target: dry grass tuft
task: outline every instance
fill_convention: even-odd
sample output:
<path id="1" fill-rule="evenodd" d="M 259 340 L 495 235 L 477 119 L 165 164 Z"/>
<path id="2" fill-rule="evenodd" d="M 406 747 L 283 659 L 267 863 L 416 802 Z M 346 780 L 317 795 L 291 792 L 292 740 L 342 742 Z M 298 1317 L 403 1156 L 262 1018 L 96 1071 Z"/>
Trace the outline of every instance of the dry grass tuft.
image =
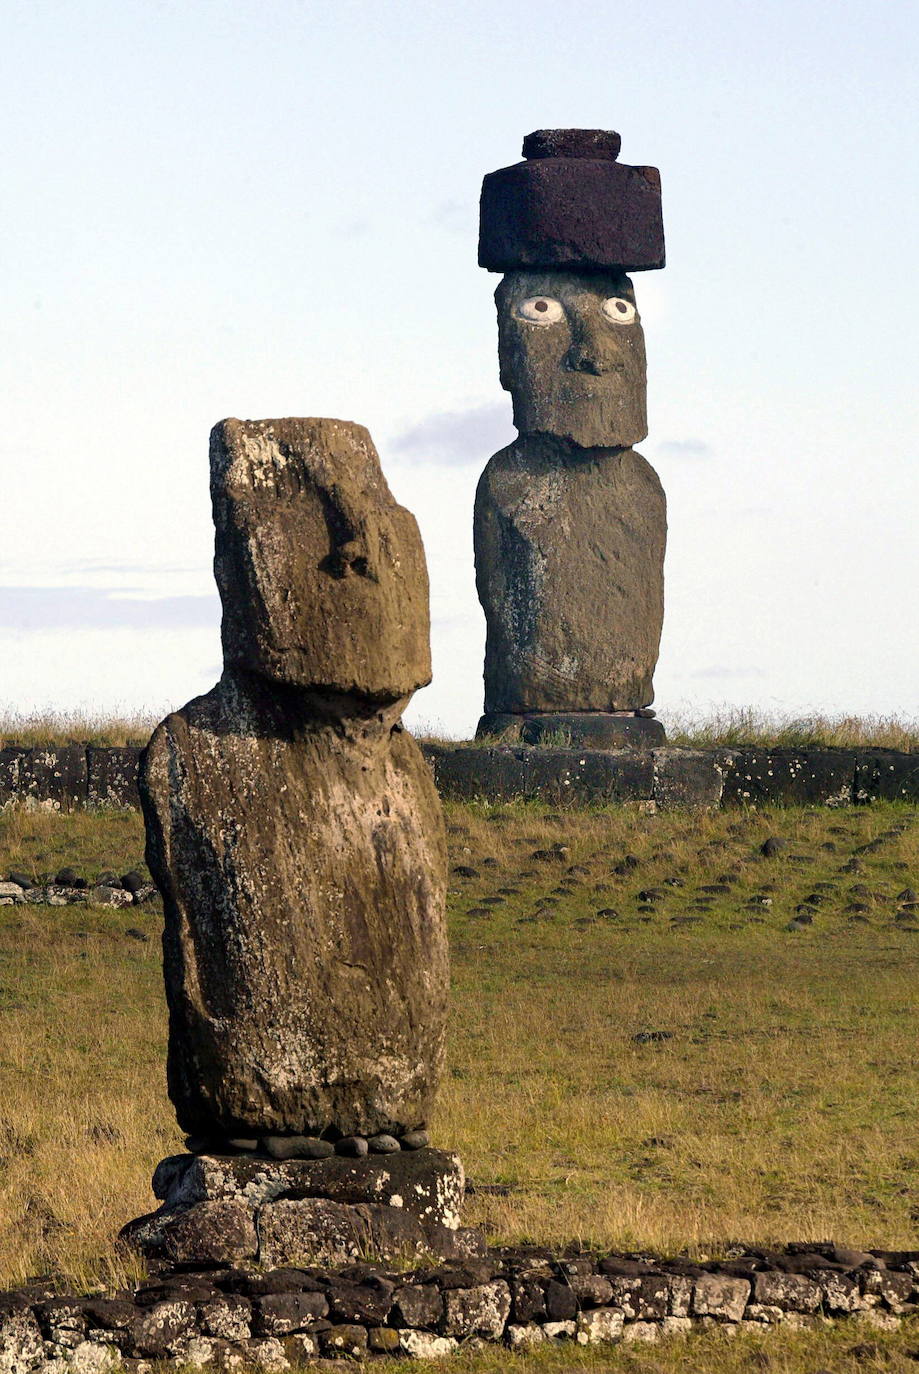
<path id="1" fill-rule="evenodd" d="M 664 722 L 667 729 L 668 741 L 674 747 L 700 748 L 719 747 L 831 747 L 854 748 L 876 747 L 908 752 L 919 750 L 919 722 L 894 716 L 856 716 L 812 714 L 800 718 L 778 713 L 767 713 L 751 708 L 725 708 L 701 720 L 665 713 Z"/>
<path id="2" fill-rule="evenodd" d="M 725 707 L 706 716 L 662 710 L 661 717 L 670 747 L 685 748 L 748 747 L 762 748 L 779 747 L 802 748 L 808 747 L 887 748 L 907 752 L 919 751 L 919 722 L 894 716 L 834 716 L 817 713 L 796 717 L 777 712 L 770 713 L 753 708 Z M 421 726 L 414 734 L 423 742 L 445 746 L 462 744 L 471 745 L 477 741 L 457 741 L 442 736 L 436 730 Z M 564 748 L 570 746 L 570 738 L 564 730 L 544 736 L 534 748 Z M 490 745 L 519 742 L 502 736 L 493 736 L 486 742 Z"/>
<path id="3" fill-rule="evenodd" d="M 141 712 L 119 717 L 82 712 L 62 712 L 48 711 L 35 714 L 8 712 L 0 715 L 0 748 L 12 746 L 28 747 L 85 744 L 101 746 L 145 745 L 157 723 L 165 713 Z"/>

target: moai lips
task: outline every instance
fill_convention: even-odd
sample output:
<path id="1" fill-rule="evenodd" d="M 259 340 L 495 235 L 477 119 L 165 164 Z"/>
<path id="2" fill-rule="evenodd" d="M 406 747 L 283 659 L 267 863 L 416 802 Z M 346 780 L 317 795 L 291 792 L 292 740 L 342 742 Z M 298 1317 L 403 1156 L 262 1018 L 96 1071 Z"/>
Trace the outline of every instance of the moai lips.
<path id="1" fill-rule="evenodd" d="M 446 854 L 441 810 L 428 767 L 398 718 L 412 690 L 429 677 L 427 583 L 423 550 L 414 520 L 390 495 L 368 434 L 361 426 L 331 420 L 225 421 L 214 430 L 211 453 L 219 583 L 224 605 L 225 673 L 215 688 L 168 717 L 155 731 L 140 767 L 148 863 L 165 900 L 164 969 L 170 1017 L 167 1083 L 181 1126 L 205 1139 L 404 1133 L 427 1120 L 442 1064 L 448 978 L 445 925 Z"/>

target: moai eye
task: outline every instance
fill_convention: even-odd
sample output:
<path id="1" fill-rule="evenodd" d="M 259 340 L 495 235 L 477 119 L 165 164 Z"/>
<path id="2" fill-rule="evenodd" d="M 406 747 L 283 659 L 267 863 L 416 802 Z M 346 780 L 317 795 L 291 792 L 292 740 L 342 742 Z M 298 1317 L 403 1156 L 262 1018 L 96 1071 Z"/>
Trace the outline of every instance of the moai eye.
<path id="1" fill-rule="evenodd" d="M 629 324 L 635 321 L 637 314 L 636 307 L 626 299 L 618 297 L 610 297 L 603 302 L 603 312 L 611 321 L 621 324 Z"/>
<path id="2" fill-rule="evenodd" d="M 560 322 L 564 317 L 564 310 L 559 301 L 551 297 L 537 296 L 525 300 L 516 307 L 516 315 L 527 322 L 542 325 L 547 325 Z"/>

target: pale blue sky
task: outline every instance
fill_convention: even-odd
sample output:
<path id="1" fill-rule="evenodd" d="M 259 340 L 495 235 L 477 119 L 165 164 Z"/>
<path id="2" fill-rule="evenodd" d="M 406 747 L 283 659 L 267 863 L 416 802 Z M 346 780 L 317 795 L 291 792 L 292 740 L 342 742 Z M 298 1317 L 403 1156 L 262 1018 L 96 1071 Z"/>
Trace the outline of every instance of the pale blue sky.
<path id="1" fill-rule="evenodd" d="M 483 625 L 472 582 L 471 511 L 476 477 L 492 451 L 510 437 L 509 406 L 498 386 L 492 276 L 476 268 L 477 197 L 483 173 L 518 160 L 521 136 L 537 126 L 616 127 L 624 160 L 662 168 L 668 268 L 634 277 L 648 338 L 650 437 L 640 448 L 659 470 L 671 501 L 666 623 L 656 691 L 659 713 L 723 701 L 787 708 L 919 713 L 915 624 L 917 452 L 917 96 L 919 9 L 910 3 L 545 3 L 441 5 L 168 0 L 7 0 L 0 13 L 0 65 L 4 94 L 0 348 L 3 541 L 0 545 L 0 702 L 14 707 L 177 705 L 212 682 L 219 659 L 207 487 L 207 431 L 224 415 L 327 414 L 368 424 L 396 495 L 419 515 L 431 569 L 436 683 L 414 703 L 412 716 L 467 734 L 480 711 Z"/>

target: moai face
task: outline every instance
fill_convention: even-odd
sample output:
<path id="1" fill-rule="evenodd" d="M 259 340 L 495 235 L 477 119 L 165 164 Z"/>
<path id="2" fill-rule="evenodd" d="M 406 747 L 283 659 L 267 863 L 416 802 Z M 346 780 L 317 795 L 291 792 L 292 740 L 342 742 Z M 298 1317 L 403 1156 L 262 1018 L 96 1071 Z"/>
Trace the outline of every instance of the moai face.
<path id="1" fill-rule="evenodd" d="M 223 606 L 222 636 L 226 666 L 246 669 L 278 683 L 382 703 L 399 701 L 430 680 L 428 585 L 423 548 L 414 517 L 392 498 L 369 433 L 358 424 L 328 419 L 285 419 L 257 421 L 225 420 L 213 430 L 211 445 L 211 486 L 216 532 L 215 574 Z"/>
<path id="2" fill-rule="evenodd" d="M 514 271 L 504 276 L 495 294 L 498 312 L 500 377 L 502 386 L 512 394 L 514 422 L 521 434 L 546 433 L 565 438 L 582 447 L 630 447 L 647 436 L 645 345 L 631 280 L 624 274 L 552 271 Z"/>

